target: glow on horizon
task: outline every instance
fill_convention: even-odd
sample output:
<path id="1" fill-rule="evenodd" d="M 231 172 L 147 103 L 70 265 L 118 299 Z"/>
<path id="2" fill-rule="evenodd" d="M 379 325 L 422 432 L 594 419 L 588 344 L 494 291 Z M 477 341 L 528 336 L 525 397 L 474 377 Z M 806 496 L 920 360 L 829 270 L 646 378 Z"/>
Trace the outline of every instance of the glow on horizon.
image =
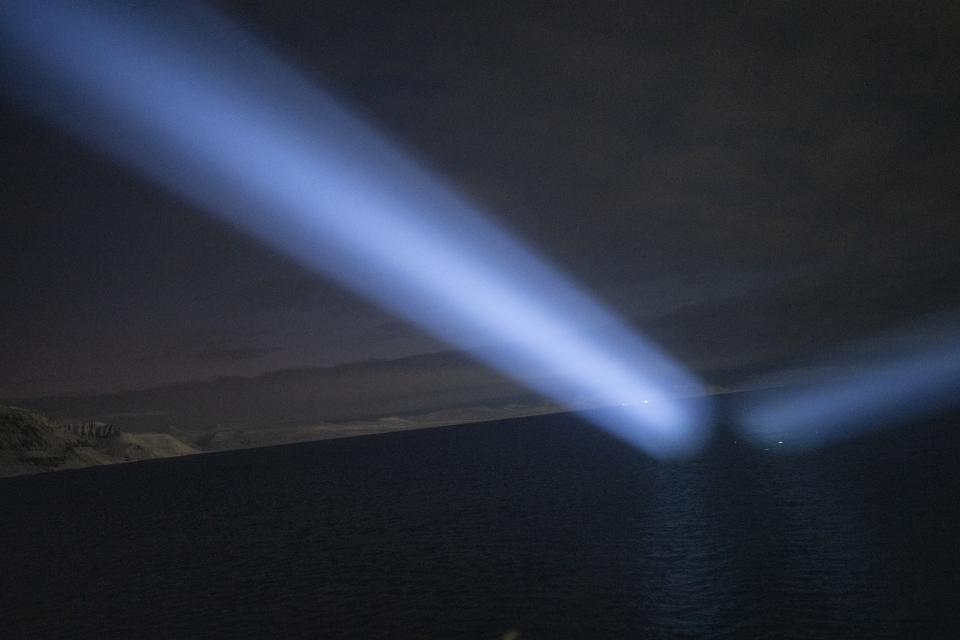
<path id="1" fill-rule="evenodd" d="M 148 3 L 78 0 L 13 0 L 0 7 L 4 85 L 23 106 L 312 270 L 333 280 L 557 402 L 611 407 L 588 415 L 589 420 L 656 457 L 667 457 L 696 451 L 705 438 L 710 424 L 706 410 L 676 401 L 676 396 L 697 394 L 702 386 L 688 372 L 497 224 L 423 168 L 392 142 L 219 15 L 194 3 Z"/>

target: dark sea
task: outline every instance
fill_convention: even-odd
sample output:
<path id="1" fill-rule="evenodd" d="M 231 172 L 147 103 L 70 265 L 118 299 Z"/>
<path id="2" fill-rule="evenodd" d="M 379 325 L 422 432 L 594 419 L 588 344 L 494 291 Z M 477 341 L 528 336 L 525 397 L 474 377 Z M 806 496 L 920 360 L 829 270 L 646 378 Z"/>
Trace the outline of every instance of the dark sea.
<path id="1" fill-rule="evenodd" d="M 652 460 L 567 415 L 539 417 L 215 454 L 0 480 L 0 638 L 483 638 L 492 639 L 713 638 L 960 638 L 960 436 L 957 417 L 883 431 L 809 454 L 791 455 L 751 447 L 722 431 L 702 456 L 671 464 Z"/>

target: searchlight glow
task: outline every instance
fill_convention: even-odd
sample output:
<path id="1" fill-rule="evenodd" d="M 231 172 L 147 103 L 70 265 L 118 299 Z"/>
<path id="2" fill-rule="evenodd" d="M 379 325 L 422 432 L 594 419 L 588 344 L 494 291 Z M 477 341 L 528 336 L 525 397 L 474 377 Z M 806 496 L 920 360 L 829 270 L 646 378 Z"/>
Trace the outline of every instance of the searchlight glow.
<path id="1" fill-rule="evenodd" d="M 400 149 L 217 14 L 194 3 L 69 0 L 11 0 L 0 7 L 0 36 L 5 87 L 20 104 L 309 268 L 332 279 L 558 402 L 612 407 L 589 415 L 594 422 L 655 456 L 670 456 L 695 450 L 704 437 L 707 422 L 701 410 L 675 400 L 678 394 L 696 394 L 700 385 L 676 364 L 573 285 L 569 280 L 406 156 Z"/>
<path id="2" fill-rule="evenodd" d="M 937 414 L 960 406 L 960 324 L 939 320 L 914 329 L 863 341 L 813 363 L 788 378 L 788 386 L 749 394 L 737 412 L 737 423 L 742 432 L 755 442 L 764 445 L 774 442 L 788 450 L 810 449 L 884 428 L 892 427 Z"/>

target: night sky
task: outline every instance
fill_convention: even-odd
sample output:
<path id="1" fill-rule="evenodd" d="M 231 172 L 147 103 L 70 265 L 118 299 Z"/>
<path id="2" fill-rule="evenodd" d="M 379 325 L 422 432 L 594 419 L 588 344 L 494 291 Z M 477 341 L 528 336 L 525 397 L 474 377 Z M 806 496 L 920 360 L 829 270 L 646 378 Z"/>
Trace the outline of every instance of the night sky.
<path id="1" fill-rule="evenodd" d="M 428 166 L 711 382 L 731 383 L 748 372 L 782 366 L 852 338 L 960 307 L 960 179 L 960 81 L 960 8 L 945 2 L 575 3 L 377 3 L 261 1 L 217 3 L 223 13 L 245 26 L 298 68 L 386 130 Z M 138 389 L 164 384 L 287 370 L 399 359 L 421 368 L 424 356 L 447 347 L 322 280 L 4 102 L 0 116 L 4 158 L 0 170 L 0 300 L 0 398 L 19 398 Z"/>

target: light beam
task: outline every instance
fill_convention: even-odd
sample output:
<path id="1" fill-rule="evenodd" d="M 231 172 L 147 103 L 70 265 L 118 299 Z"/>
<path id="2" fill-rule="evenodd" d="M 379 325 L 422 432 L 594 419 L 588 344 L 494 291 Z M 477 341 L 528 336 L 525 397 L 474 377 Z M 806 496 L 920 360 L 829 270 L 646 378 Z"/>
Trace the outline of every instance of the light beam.
<path id="1" fill-rule="evenodd" d="M 960 406 L 960 326 L 955 321 L 942 319 L 928 321 L 911 329 L 865 339 L 810 363 L 786 378 L 780 387 L 746 394 L 735 414 L 740 431 L 756 443 L 780 450 L 807 450 L 844 440 L 880 429 L 898 426 Z"/>
<path id="2" fill-rule="evenodd" d="M 5 86 L 21 104 L 317 273 L 330 278 L 556 401 L 614 407 L 589 416 L 606 429 L 657 457 L 693 451 L 703 439 L 707 425 L 705 413 L 675 399 L 680 394 L 696 394 L 701 385 L 655 346 L 644 340 L 560 273 L 419 165 L 371 125 L 350 112 L 221 16 L 195 3 L 68 0 L 14 0 L 3 3 L 0 18 Z"/>

